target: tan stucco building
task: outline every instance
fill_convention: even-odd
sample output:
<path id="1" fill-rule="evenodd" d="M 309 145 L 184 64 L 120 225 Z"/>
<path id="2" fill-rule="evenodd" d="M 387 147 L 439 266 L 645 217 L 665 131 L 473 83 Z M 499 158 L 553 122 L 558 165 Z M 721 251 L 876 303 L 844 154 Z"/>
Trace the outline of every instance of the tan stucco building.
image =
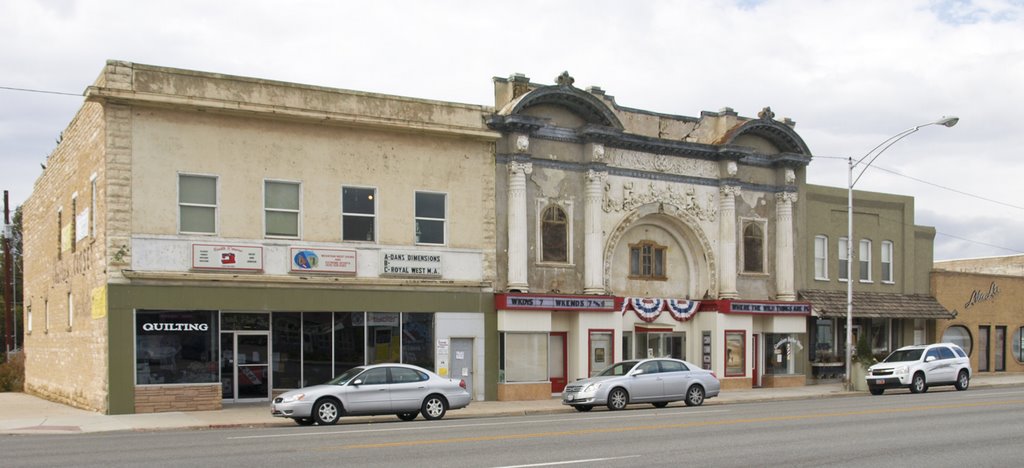
<path id="1" fill-rule="evenodd" d="M 25 206 L 26 391 L 70 404 L 109 413 L 219 408 L 223 401 L 265 400 L 277 390 L 325 381 L 338 370 L 364 363 L 404 361 L 465 379 L 477 399 L 494 398 L 495 387 L 486 385 L 485 335 L 494 325 L 492 282 L 495 275 L 494 146 L 499 135 L 482 124 L 488 107 L 391 96 L 111 61 L 85 93 L 86 101 L 65 132 Z"/>
<path id="2" fill-rule="evenodd" d="M 931 276 L 932 288 L 937 299 L 945 306 L 957 312 L 955 319 L 938 323 L 934 332 L 943 340 L 960 344 L 970 355 L 972 367 L 975 372 L 1024 372 L 1024 275 L 1024 255 L 937 261 Z"/>

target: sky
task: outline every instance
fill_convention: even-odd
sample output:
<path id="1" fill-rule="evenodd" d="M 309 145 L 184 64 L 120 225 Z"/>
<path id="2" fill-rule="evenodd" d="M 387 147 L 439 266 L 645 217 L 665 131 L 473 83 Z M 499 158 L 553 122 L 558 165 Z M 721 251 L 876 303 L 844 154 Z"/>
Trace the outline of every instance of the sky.
<path id="1" fill-rule="evenodd" d="M 562 71 L 569 71 L 580 89 L 598 85 L 621 106 L 691 117 L 728 107 L 750 118 L 769 105 L 778 118 L 790 117 L 815 157 L 807 169 L 808 183 L 847 187 L 847 158 L 859 159 L 890 136 L 948 115 L 961 118 L 956 127 L 927 126 L 892 146 L 867 168 L 856 189 L 915 196 L 916 224 L 936 227 L 935 260 L 1024 254 L 1024 132 L 1015 115 L 1024 107 L 1024 0 L 879 0 L 821 1 L 802 0 L 552 1 L 273 1 L 3 0 L 0 13 L 0 189 L 9 190 L 12 209 L 27 199 L 49 153 L 83 101 L 81 96 L 109 59 L 355 90 L 493 106 L 493 78 L 523 73 L 536 83 L 551 84 Z"/>

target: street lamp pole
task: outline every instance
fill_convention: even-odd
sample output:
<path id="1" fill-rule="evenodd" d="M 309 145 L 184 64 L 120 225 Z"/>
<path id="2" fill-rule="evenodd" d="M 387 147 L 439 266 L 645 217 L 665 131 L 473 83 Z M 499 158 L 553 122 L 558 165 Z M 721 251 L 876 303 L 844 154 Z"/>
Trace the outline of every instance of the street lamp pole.
<path id="1" fill-rule="evenodd" d="M 848 198 L 847 202 L 848 227 L 846 247 L 847 267 L 846 279 L 847 283 L 846 341 L 845 354 L 845 364 L 846 368 L 844 384 L 847 390 L 852 390 L 854 384 L 851 380 L 852 350 L 854 345 L 852 341 L 853 283 L 852 271 L 853 259 L 853 188 L 870 165 L 885 151 L 897 142 L 925 127 L 933 125 L 939 125 L 949 127 L 955 126 L 959 119 L 954 116 L 948 116 L 935 121 L 919 125 L 903 131 L 882 142 L 856 161 L 852 157 L 848 157 Z M 867 159 L 856 178 L 854 176 L 854 170 L 862 164 Z"/>

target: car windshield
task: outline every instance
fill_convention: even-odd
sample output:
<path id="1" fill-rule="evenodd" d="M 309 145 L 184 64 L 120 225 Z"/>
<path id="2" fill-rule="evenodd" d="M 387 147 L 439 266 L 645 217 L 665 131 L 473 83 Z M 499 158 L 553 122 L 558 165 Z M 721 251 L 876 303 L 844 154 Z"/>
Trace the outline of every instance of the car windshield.
<path id="1" fill-rule="evenodd" d="M 624 375 L 634 368 L 640 361 L 623 361 L 612 365 L 600 372 L 597 376 L 617 376 Z"/>
<path id="2" fill-rule="evenodd" d="M 355 367 L 346 371 L 340 375 L 331 380 L 325 383 L 328 385 L 344 385 L 361 373 L 366 369 L 362 367 Z"/>
<path id="3" fill-rule="evenodd" d="M 897 350 L 890 354 L 883 362 L 895 362 L 916 361 L 920 359 L 924 349 L 909 349 L 907 350 Z"/>

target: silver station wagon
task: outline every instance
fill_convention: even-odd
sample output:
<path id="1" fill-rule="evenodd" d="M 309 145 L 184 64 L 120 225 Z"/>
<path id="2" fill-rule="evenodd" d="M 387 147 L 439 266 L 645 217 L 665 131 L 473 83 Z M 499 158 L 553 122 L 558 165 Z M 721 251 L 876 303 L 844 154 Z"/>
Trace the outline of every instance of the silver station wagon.
<path id="1" fill-rule="evenodd" d="M 410 421 L 422 414 L 425 419 L 434 420 L 442 418 L 447 410 L 464 408 L 469 405 L 471 398 L 465 387 L 465 381 L 444 378 L 417 366 L 393 363 L 354 367 L 326 383 L 283 393 L 273 399 L 271 410 L 273 416 L 293 419 L 300 425 L 334 425 L 342 416 L 394 414 L 403 420 Z"/>
<path id="2" fill-rule="evenodd" d="M 675 401 L 685 401 L 687 406 L 699 406 L 708 398 L 717 397 L 720 391 L 720 384 L 714 373 L 686 361 L 667 358 L 623 361 L 613 364 L 593 377 L 576 381 L 565 387 L 562 396 L 562 404 L 571 406 L 578 411 L 585 412 L 597 405 L 605 405 L 611 410 L 619 410 L 632 403 L 649 403 L 660 409 Z"/>

